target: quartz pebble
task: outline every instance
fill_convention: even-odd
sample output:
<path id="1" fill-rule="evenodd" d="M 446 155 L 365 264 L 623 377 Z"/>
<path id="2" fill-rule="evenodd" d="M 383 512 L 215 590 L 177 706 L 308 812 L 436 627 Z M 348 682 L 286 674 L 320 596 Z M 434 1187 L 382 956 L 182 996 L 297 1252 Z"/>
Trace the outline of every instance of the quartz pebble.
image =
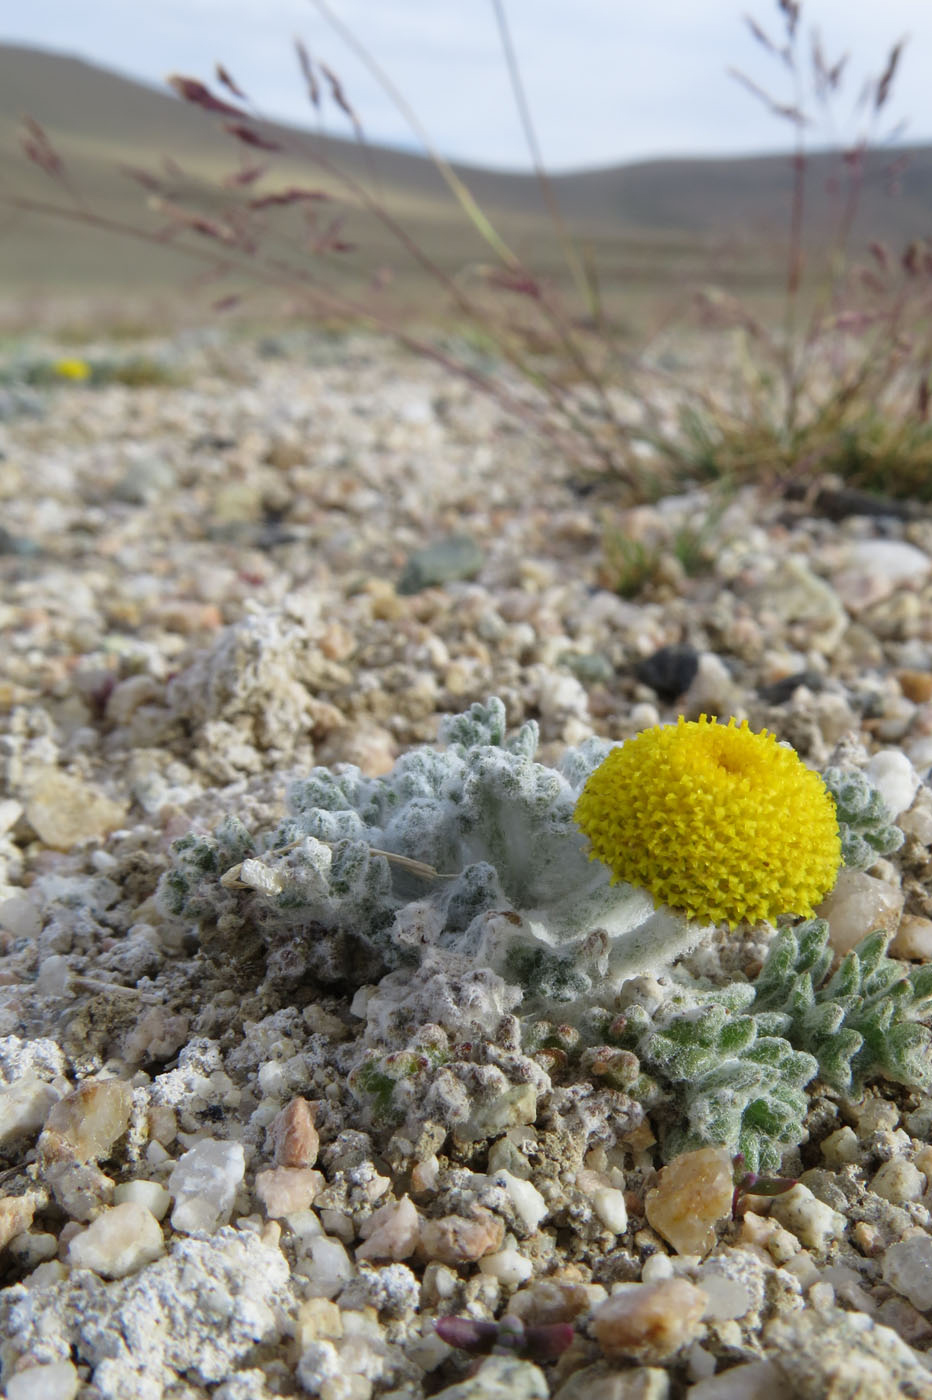
<path id="1" fill-rule="evenodd" d="M 670 1393 L 670 1381 L 668 1373 L 662 1369 L 651 1367 L 639 1367 L 634 1370 L 609 1369 L 604 1362 L 575 1371 L 555 1393 L 554 1400 L 668 1400 Z"/>
<path id="2" fill-rule="evenodd" d="M 59 1100 L 50 1110 L 38 1145 L 40 1154 L 44 1161 L 73 1160 L 83 1163 L 94 1162 L 109 1155 L 114 1143 L 127 1131 L 132 1103 L 132 1091 L 128 1085 L 117 1079 L 87 1081 Z"/>
<path id="3" fill-rule="evenodd" d="M 866 768 L 866 774 L 880 793 L 890 814 L 894 819 L 910 807 L 920 785 L 921 780 L 907 756 L 898 749 L 883 749 L 871 756 Z"/>
<path id="4" fill-rule="evenodd" d="M 473 1262 L 500 1249 L 504 1239 L 504 1225 L 501 1219 L 478 1206 L 474 1211 L 472 1218 L 456 1215 L 422 1221 L 420 1233 L 420 1250 L 427 1259 L 452 1264 Z"/>
<path id="5" fill-rule="evenodd" d="M 74 1365 L 68 1360 L 33 1366 L 10 1375 L 5 1382 L 5 1394 L 8 1400 L 74 1400 L 80 1385 L 80 1378 Z"/>
<path id="6" fill-rule="evenodd" d="M 26 799 L 25 816 L 44 845 L 61 850 L 69 850 L 81 841 L 102 837 L 122 825 L 125 820 L 125 808 L 98 791 L 63 772 L 51 769 L 34 782 Z"/>
<path id="7" fill-rule="evenodd" d="M 799 1182 L 793 1188 L 773 1198 L 770 1214 L 796 1236 L 805 1248 L 822 1251 L 833 1241 L 842 1238 L 846 1227 L 845 1217 L 817 1198 L 807 1186 Z"/>
<path id="8" fill-rule="evenodd" d="M 51 1108 L 61 1096 L 61 1090 L 32 1074 L 28 1074 L 8 1085 L 0 1086 L 0 1148 L 37 1132 L 44 1123 Z"/>
<path id="9" fill-rule="evenodd" d="M 245 1174 L 244 1150 L 241 1143 L 204 1139 L 197 1143 L 179 1159 L 169 1177 L 168 1188 L 175 1201 L 170 1222 L 175 1229 L 187 1233 L 201 1230 L 211 1232 L 230 1219 L 237 1190 Z"/>
<path id="10" fill-rule="evenodd" d="M 734 1185 L 731 1155 L 726 1148 L 704 1148 L 678 1155 L 661 1170 L 656 1186 L 647 1192 L 645 1206 L 648 1223 L 681 1254 L 703 1254 L 714 1245 L 716 1225 L 731 1215 Z"/>
<path id="11" fill-rule="evenodd" d="M 784 1380 L 778 1368 L 770 1361 L 753 1361 L 735 1366 L 690 1386 L 686 1393 L 687 1400 L 787 1400 L 787 1392 Z"/>
<path id="12" fill-rule="evenodd" d="M 889 953 L 891 957 L 924 962 L 932 962 L 932 919 L 913 914 L 905 914 L 901 920 L 896 934 L 889 947 Z"/>
<path id="13" fill-rule="evenodd" d="M 166 1214 L 171 1203 L 171 1196 L 158 1182 L 139 1178 L 117 1185 L 113 1194 L 114 1204 L 130 1202 L 143 1206 L 160 1222 Z"/>
<path id="14" fill-rule="evenodd" d="M 818 916 L 828 921 L 830 945 L 838 955 L 844 956 L 871 932 L 878 930 L 894 933 L 899 922 L 904 900 L 902 892 L 893 886 L 864 872 L 846 867 L 841 870 L 833 889 L 816 910 Z"/>
<path id="15" fill-rule="evenodd" d="M 624 1284 L 593 1311 L 591 1326 L 597 1340 L 608 1358 L 651 1360 L 663 1360 L 696 1338 L 701 1331 L 701 1320 L 708 1303 L 707 1293 L 683 1279 L 675 1278 L 652 1284 Z"/>
<path id="16" fill-rule="evenodd" d="M 301 1096 L 292 1099 L 275 1118 L 270 1126 L 269 1132 L 274 1152 L 275 1166 L 291 1168 L 313 1167 L 317 1160 L 319 1149 L 319 1137 L 314 1122 L 314 1107 Z"/>
<path id="17" fill-rule="evenodd" d="M 888 1285 L 905 1298 L 920 1312 L 932 1309 L 932 1237 L 923 1233 L 909 1237 L 890 1246 L 886 1252 L 883 1264 L 883 1278 Z"/>
<path id="18" fill-rule="evenodd" d="M 278 1167 L 257 1173 L 255 1180 L 255 1191 L 269 1219 L 277 1219 L 310 1207 L 326 1183 L 322 1173 L 307 1167 Z"/>
<path id="19" fill-rule="evenodd" d="M 491 1356 L 484 1360 L 473 1376 L 435 1393 L 434 1400 L 546 1400 L 550 1393 L 545 1375 L 536 1365 L 513 1356 Z"/>
<path id="20" fill-rule="evenodd" d="M 894 1204 L 920 1200 L 926 1190 L 926 1178 L 913 1163 L 902 1157 L 892 1157 L 881 1165 L 870 1182 L 870 1190 Z"/>
<path id="21" fill-rule="evenodd" d="M 103 1212 L 83 1231 L 72 1238 L 68 1246 L 67 1257 L 72 1267 L 90 1269 L 106 1278 L 117 1279 L 135 1272 L 161 1255 L 164 1250 L 164 1241 L 158 1222 L 149 1210 L 136 1202 L 126 1201 Z"/>
<path id="22" fill-rule="evenodd" d="M 34 1197 L 30 1195 L 0 1197 L 0 1251 L 15 1237 L 30 1228 L 35 1214 L 36 1204 Z"/>
<path id="23" fill-rule="evenodd" d="M 374 1212 L 363 1224 L 360 1231 L 364 1241 L 356 1250 L 356 1260 L 402 1260 L 412 1256 L 419 1242 L 421 1222 L 419 1212 L 406 1194 L 397 1201 L 386 1204 Z"/>

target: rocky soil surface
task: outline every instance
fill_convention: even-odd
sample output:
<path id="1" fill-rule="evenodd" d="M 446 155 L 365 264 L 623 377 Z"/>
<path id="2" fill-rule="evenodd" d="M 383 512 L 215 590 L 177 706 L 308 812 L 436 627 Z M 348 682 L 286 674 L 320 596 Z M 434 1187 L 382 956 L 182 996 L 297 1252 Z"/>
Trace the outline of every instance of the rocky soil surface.
<path id="1" fill-rule="evenodd" d="M 774 489 L 702 490 L 622 512 L 607 486 L 590 493 L 563 462 L 462 384 L 371 339 L 293 336 L 251 345 L 193 336 L 156 349 L 177 383 L 0 389 L 0 761 L 0 1376 L 8 1400 L 269 1400 L 272 1396 L 470 1400 L 785 1400 L 932 1398 L 932 1098 L 881 1081 L 856 1102 L 813 1082 L 805 1143 L 783 1165 L 800 1183 L 779 1197 L 750 1196 L 734 1214 L 732 1162 L 716 1147 L 661 1167 L 650 1119 L 624 1094 L 520 1050 L 516 1018 L 504 1006 L 494 1029 L 450 1012 L 477 1093 L 460 1132 L 424 1117 L 413 1140 L 352 1092 L 351 1067 L 374 1023 L 363 994 L 334 985 L 287 985 L 255 956 L 211 954 L 155 898 L 175 838 L 235 815 L 251 830 L 275 824 L 290 780 L 317 764 L 351 763 L 380 776 L 408 746 L 435 741 L 439 717 L 498 694 L 513 724 L 535 717 L 549 760 L 592 733 L 619 740 L 680 714 L 748 717 L 821 769 L 840 743 L 866 762 L 907 839 L 899 852 L 849 881 L 829 916 L 839 950 L 878 926 L 891 930 L 894 956 L 932 961 L 932 518 L 915 509 L 877 511 L 831 488 L 797 501 Z M 620 597 L 602 545 L 606 519 L 641 572 Z M 437 1332 L 443 1316 L 527 1330 Z"/>

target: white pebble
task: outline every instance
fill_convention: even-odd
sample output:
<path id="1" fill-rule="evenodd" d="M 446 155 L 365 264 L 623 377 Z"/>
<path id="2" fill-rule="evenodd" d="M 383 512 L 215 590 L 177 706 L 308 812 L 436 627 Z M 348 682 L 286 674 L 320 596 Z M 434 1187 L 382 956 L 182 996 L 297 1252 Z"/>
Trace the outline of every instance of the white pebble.
<path id="1" fill-rule="evenodd" d="M 497 1280 L 506 1287 L 516 1287 L 528 1280 L 533 1272 L 533 1264 L 515 1248 L 505 1248 L 479 1260 L 479 1268 L 480 1272 Z"/>
<path id="2" fill-rule="evenodd" d="M 244 1149 L 241 1143 L 204 1139 L 196 1144 L 180 1158 L 169 1177 L 168 1188 L 176 1203 L 171 1218 L 172 1227 L 185 1233 L 203 1230 L 211 1233 L 230 1220 L 237 1188 L 243 1180 L 245 1169 Z"/>
<path id="3" fill-rule="evenodd" d="M 896 817 L 910 807 L 920 784 L 921 779 L 907 756 L 898 749 L 883 749 L 874 754 L 867 765 L 866 772 L 871 781 L 879 791 L 892 817 Z"/>
<path id="4" fill-rule="evenodd" d="M 69 1360 L 50 1364 L 34 1366 L 9 1376 L 5 1383 L 5 1394 L 8 1400 L 74 1400 L 80 1383 L 76 1368 Z"/>
<path id="5" fill-rule="evenodd" d="M 354 1274 L 354 1267 L 342 1242 L 323 1234 L 311 1236 L 304 1246 L 304 1256 L 297 1270 L 307 1278 L 313 1295 L 326 1298 L 334 1298 Z"/>
<path id="6" fill-rule="evenodd" d="M 819 1250 L 825 1248 L 831 1241 L 842 1237 L 846 1227 L 845 1217 L 815 1197 L 808 1187 L 799 1183 L 788 1191 L 774 1198 L 770 1214 L 795 1235 L 804 1247 Z"/>
<path id="7" fill-rule="evenodd" d="M 599 1186 L 590 1195 L 594 1212 L 604 1227 L 616 1234 L 623 1234 L 627 1228 L 627 1212 L 624 1193 L 620 1188 L 608 1186 Z"/>
<path id="8" fill-rule="evenodd" d="M 67 1252 L 68 1262 L 76 1269 L 90 1269 L 106 1278 L 117 1279 L 135 1272 L 164 1253 L 164 1241 L 158 1221 L 145 1207 L 130 1200 L 103 1211 L 85 1230 L 71 1238 Z"/>
<path id="9" fill-rule="evenodd" d="M 893 1157 L 882 1164 L 870 1182 L 870 1190 L 893 1204 L 898 1205 L 920 1200 L 924 1193 L 926 1185 L 926 1178 L 913 1163 L 901 1157 Z"/>
<path id="10" fill-rule="evenodd" d="M 886 1252 L 883 1265 L 883 1281 L 905 1298 L 920 1312 L 932 1309 L 932 1237 L 924 1233 L 909 1237 L 890 1246 Z"/>
<path id="11" fill-rule="evenodd" d="M 143 1179 L 137 1179 L 116 1186 L 113 1197 L 114 1204 L 121 1204 L 125 1202 L 132 1202 L 146 1208 L 160 1222 L 167 1213 L 172 1200 L 169 1192 L 157 1182 Z"/>
<path id="12" fill-rule="evenodd" d="M 523 1180 L 503 1169 L 495 1174 L 493 1181 L 505 1187 L 511 1199 L 517 1214 L 529 1232 L 534 1233 L 547 1213 L 548 1209 L 545 1199 L 540 1192 L 530 1181 Z"/>
<path id="13" fill-rule="evenodd" d="M 674 1269 L 673 1263 L 667 1255 L 658 1252 L 645 1260 L 641 1272 L 641 1281 L 645 1283 L 655 1283 L 665 1279 L 673 1277 Z"/>

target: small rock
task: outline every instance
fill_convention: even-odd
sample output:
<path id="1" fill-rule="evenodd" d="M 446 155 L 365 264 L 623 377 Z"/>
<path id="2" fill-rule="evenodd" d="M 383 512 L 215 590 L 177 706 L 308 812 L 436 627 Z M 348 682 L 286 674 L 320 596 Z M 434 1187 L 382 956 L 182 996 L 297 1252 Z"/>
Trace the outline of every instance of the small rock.
<path id="1" fill-rule="evenodd" d="M 842 1238 L 846 1227 L 846 1220 L 844 1215 L 817 1199 L 807 1186 L 799 1183 L 789 1190 L 775 1197 L 771 1209 L 771 1215 L 796 1236 L 804 1247 L 818 1251 L 823 1250 L 834 1240 Z"/>
<path id="2" fill-rule="evenodd" d="M 166 1214 L 171 1203 L 171 1196 L 158 1182 L 138 1178 L 131 1181 L 119 1184 L 114 1190 L 113 1197 L 115 1205 L 130 1202 L 145 1207 L 160 1222 Z"/>
<path id="3" fill-rule="evenodd" d="M 410 554 L 396 588 L 400 595 L 411 595 L 429 587 L 440 585 L 447 582 L 473 578 L 479 573 L 484 561 L 483 551 L 472 537 L 466 534 L 449 536 Z"/>
<path id="4" fill-rule="evenodd" d="M 879 539 L 858 540 L 851 548 L 848 565 L 837 574 L 833 581 L 846 606 L 852 613 L 858 613 L 890 596 L 902 585 L 920 585 L 932 569 L 932 560 L 920 549 L 904 541 Z"/>
<path id="5" fill-rule="evenodd" d="M 598 1363 L 574 1372 L 555 1393 L 554 1400 L 668 1400 L 670 1393 L 670 1380 L 666 1371 L 651 1367 L 639 1367 L 635 1370 L 621 1371 L 607 1368 L 605 1363 Z"/>
<path id="6" fill-rule="evenodd" d="M 329 1299 L 336 1297 L 354 1274 L 354 1266 L 341 1240 L 322 1234 L 310 1236 L 306 1244 L 300 1270 L 308 1280 L 308 1287 L 315 1295 Z"/>
<path id="7" fill-rule="evenodd" d="M 476 1207 L 472 1218 L 459 1215 L 451 1215 L 434 1220 L 422 1220 L 420 1234 L 420 1250 L 427 1259 L 452 1264 L 473 1262 L 500 1249 L 504 1239 L 504 1225 L 502 1220 L 481 1207 Z"/>
<path id="8" fill-rule="evenodd" d="M 662 1169 L 656 1186 L 646 1194 L 645 1207 L 648 1223 L 681 1254 L 705 1254 L 715 1243 L 715 1225 L 731 1216 L 734 1188 L 734 1178 L 731 1157 L 727 1149 L 709 1147 L 681 1154 Z"/>
<path id="9" fill-rule="evenodd" d="M 591 1329 L 608 1358 L 658 1361 L 670 1356 L 697 1337 L 701 1330 L 701 1319 L 708 1303 L 706 1292 L 683 1279 L 674 1278 L 651 1284 L 624 1284 L 592 1313 Z"/>
<path id="10" fill-rule="evenodd" d="M 185 1233 L 203 1230 L 212 1232 L 230 1220 L 237 1189 L 243 1179 L 245 1171 L 244 1149 L 241 1143 L 204 1139 L 184 1154 L 173 1169 L 168 1182 L 168 1188 L 176 1203 L 170 1220 L 174 1228 Z"/>
<path id="11" fill-rule="evenodd" d="M 175 485 L 176 477 L 174 469 L 170 463 L 161 458 L 148 456 L 135 459 L 128 465 L 122 477 L 114 488 L 113 494 L 116 499 L 128 504 L 145 505 L 170 492 Z"/>
<path id="12" fill-rule="evenodd" d="M 874 754 L 867 763 L 866 774 L 880 793 L 889 812 L 894 819 L 911 806 L 921 782 L 920 776 L 904 753 L 896 749 L 885 749 Z"/>
<path id="13" fill-rule="evenodd" d="M 69 850 L 81 841 L 103 837 L 123 825 L 126 819 L 124 808 L 87 784 L 57 770 L 47 770 L 33 785 L 26 800 L 25 817 L 44 845 L 61 850 Z"/>
<path id="14" fill-rule="evenodd" d="M 479 1262 L 480 1273 L 495 1279 L 507 1288 L 514 1288 L 527 1281 L 533 1275 L 533 1264 L 516 1247 L 507 1247 L 495 1253 L 484 1256 Z"/>
<path id="15" fill-rule="evenodd" d="M 702 652 L 699 657 L 697 672 L 681 702 L 682 710 L 687 717 L 697 717 L 703 713 L 723 717 L 733 713 L 739 700 L 739 693 L 731 673 L 721 659 L 713 652 Z"/>
<path id="16" fill-rule="evenodd" d="M 36 1205 L 34 1198 L 29 1194 L 20 1196 L 0 1197 L 0 1251 L 14 1238 L 29 1229 L 34 1217 Z"/>
<path id="17" fill-rule="evenodd" d="M 106 1278 L 114 1279 L 125 1277 L 161 1256 L 164 1251 L 164 1241 L 159 1223 L 147 1208 L 132 1201 L 126 1201 L 103 1212 L 87 1228 L 70 1240 L 67 1252 L 68 1262 L 75 1268 L 88 1268 Z"/>
<path id="18" fill-rule="evenodd" d="M 486 1358 L 473 1376 L 435 1393 L 434 1400 L 546 1400 L 550 1392 L 544 1373 L 537 1366 L 513 1356 L 491 1356 Z"/>
<path id="19" fill-rule="evenodd" d="M 414 1253 L 419 1241 L 421 1222 L 418 1211 L 408 1196 L 404 1195 L 398 1201 L 389 1203 L 375 1211 L 362 1225 L 360 1231 L 364 1241 L 356 1250 L 356 1260 L 404 1260 Z"/>
<path id="20" fill-rule="evenodd" d="M 5 1382 L 5 1394 L 8 1400 L 74 1400 L 80 1386 L 80 1378 L 74 1365 L 69 1360 L 33 1366 L 8 1376 Z"/>
<path id="21" fill-rule="evenodd" d="M 653 689 L 661 700 L 671 702 L 686 692 L 696 676 L 699 664 L 699 653 L 695 648 L 687 644 L 663 646 L 639 662 L 635 672 L 637 680 Z"/>
<path id="22" fill-rule="evenodd" d="M 58 1089 L 30 1073 L 16 1080 L 12 1084 L 0 1086 L 0 1147 L 39 1132 L 51 1108 L 61 1096 Z"/>
<path id="23" fill-rule="evenodd" d="M 822 1155 L 827 1165 L 831 1167 L 835 1167 L 859 1161 L 860 1157 L 860 1150 L 856 1134 L 850 1126 L 845 1125 L 827 1136 L 821 1144 Z"/>
<path id="24" fill-rule="evenodd" d="M 40 1157 L 44 1162 L 65 1161 L 92 1163 L 109 1156 L 114 1144 L 127 1130 L 132 1104 L 132 1091 L 127 1083 L 117 1079 L 87 1081 L 59 1100 L 49 1112 L 38 1146 Z"/>
<path id="25" fill-rule="evenodd" d="M 787 1394 L 783 1377 L 777 1367 L 771 1361 L 754 1361 L 732 1367 L 721 1373 L 700 1381 L 687 1390 L 687 1400 L 786 1400 Z"/>
<path id="26" fill-rule="evenodd" d="M 870 1182 L 870 1190 L 893 1204 L 900 1205 L 910 1201 L 919 1201 L 926 1190 L 926 1180 L 924 1175 L 913 1163 L 902 1157 L 893 1157 L 882 1164 Z"/>
<path id="27" fill-rule="evenodd" d="M 93 1219 L 103 1207 L 112 1203 L 115 1182 L 94 1164 L 65 1161 L 56 1161 L 43 1166 L 42 1179 L 52 1192 L 60 1207 L 72 1221 L 85 1221 Z"/>
<path id="28" fill-rule="evenodd" d="M 906 669 L 897 672 L 896 676 L 903 694 L 910 700 L 918 704 L 922 704 L 932 699 L 932 671 L 919 671 Z"/>
<path id="29" fill-rule="evenodd" d="M 534 1124 L 537 1113 L 537 1094 L 532 1084 L 520 1084 L 511 1087 L 499 1095 L 477 1105 L 466 1122 L 456 1126 L 456 1134 L 465 1141 L 472 1142 L 499 1136 L 512 1126 Z"/>
<path id="30" fill-rule="evenodd" d="M 255 1193 L 262 1203 L 268 1218 L 277 1219 L 310 1207 L 326 1184 L 323 1174 L 311 1168 L 303 1167 L 277 1167 L 257 1173 L 255 1180 Z"/>
<path id="31" fill-rule="evenodd" d="M 932 920 L 919 915 L 907 914 L 902 919 L 896 934 L 890 945 L 889 952 L 892 957 L 923 962 L 932 962 Z"/>
<path id="32" fill-rule="evenodd" d="M 924 1233 L 911 1236 L 892 1245 L 887 1249 L 883 1264 L 883 1280 L 922 1313 L 932 1308 L 932 1237 Z"/>
<path id="33" fill-rule="evenodd" d="M 274 1153 L 273 1160 L 276 1166 L 294 1168 L 315 1166 L 319 1150 L 319 1137 L 314 1122 L 314 1107 L 303 1097 L 298 1096 L 292 1099 L 280 1112 L 273 1121 L 269 1130 Z"/>
<path id="34" fill-rule="evenodd" d="M 828 921 L 830 945 L 838 955 L 843 957 L 871 932 L 878 930 L 896 931 L 902 911 L 904 899 L 902 892 L 891 885 L 864 872 L 846 867 L 840 871 L 833 889 L 817 908 L 818 916 Z"/>
<path id="35" fill-rule="evenodd" d="M 548 1212 L 548 1207 L 542 1194 L 529 1180 L 520 1178 L 505 1170 L 501 1170 L 489 1178 L 497 1185 L 504 1185 L 517 1215 L 527 1232 L 533 1235 Z"/>

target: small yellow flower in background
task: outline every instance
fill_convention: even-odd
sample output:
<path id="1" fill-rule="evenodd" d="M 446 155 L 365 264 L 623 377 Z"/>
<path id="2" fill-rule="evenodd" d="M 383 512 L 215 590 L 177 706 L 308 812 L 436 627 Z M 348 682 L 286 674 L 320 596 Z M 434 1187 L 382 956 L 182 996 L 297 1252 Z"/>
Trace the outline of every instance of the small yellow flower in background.
<path id="1" fill-rule="evenodd" d="M 86 361 L 75 358 L 63 358 L 54 362 L 52 368 L 56 376 L 60 378 L 78 382 L 87 380 L 91 375 L 91 367 Z"/>
<path id="2" fill-rule="evenodd" d="M 771 732 L 752 733 L 746 722 L 723 725 L 703 714 L 696 723 L 680 717 L 676 726 L 655 726 L 612 750 L 587 781 L 575 808 L 575 821 L 592 845 L 591 856 L 610 866 L 614 880 L 645 888 L 656 900 L 703 922 L 773 919 L 780 914 L 809 915 L 834 884 L 841 861 L 841 846 L 834 802 L 820 776 L 806 768 L 794 750 L 780 745 Z"/>

